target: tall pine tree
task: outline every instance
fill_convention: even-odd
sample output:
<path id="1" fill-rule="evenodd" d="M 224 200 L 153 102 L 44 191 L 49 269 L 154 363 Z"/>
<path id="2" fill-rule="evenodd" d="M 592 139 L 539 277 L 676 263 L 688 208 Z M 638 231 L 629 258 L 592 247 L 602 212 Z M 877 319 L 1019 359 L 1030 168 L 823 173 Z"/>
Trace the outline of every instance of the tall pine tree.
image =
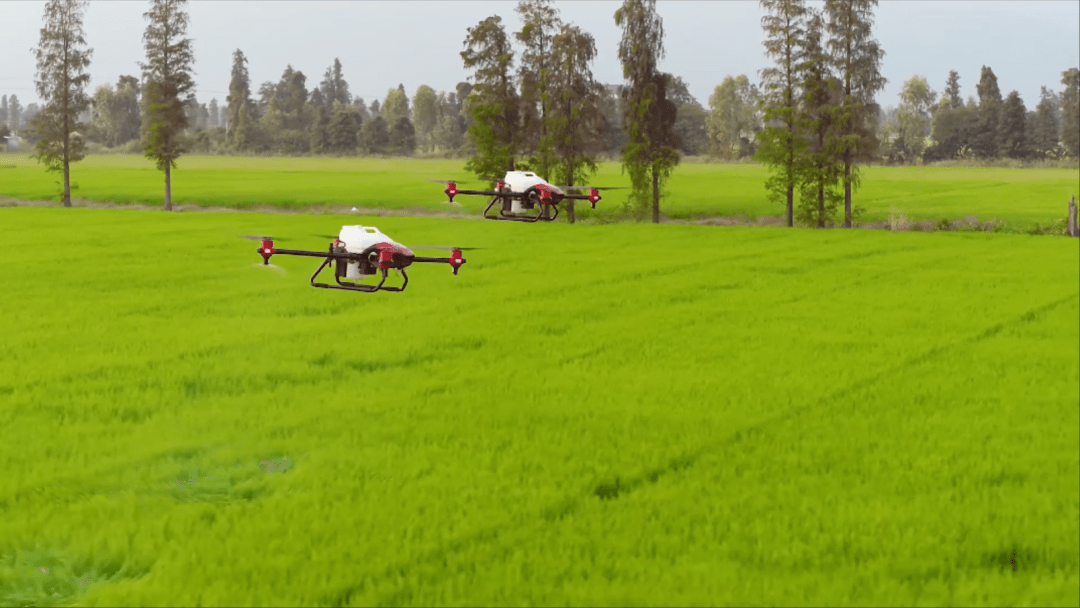
<path id="1" fill-rule="evenodd" d="M 144 81 L 142 139 L 145 156 L 154 161 L 158 169 L 165 172 L 165 210 L 172 210 L 171 183 L 171 169 L 176 168 L 176 161 L 185 151 L 182 133 L 189 123 L 184 107 L 192 100 L 195 83 L 192 78 L 194 58 L 191 39 L 184 38 L 190 20 L 184 8 L 188 0 L 152 0 L 151 9 L 143 15 L 149 22 L 143 37 L 147 61 L 141 64 Z"/>
<path id="2" fill-rule="evenodd" d="M 515 52 L 498 15 L 487 18 L 468 30 L 461 55 L 465 68 L 474 70 L 474 86 L 468 102 L 468 111 L 474 121 L 468 130 L 469 137 L 476 149 L 476 154 L 466 162 L 466 168 L 482 178 L 499 178 L 508 170 L 514 170 L 519 138 L 519 99 L 513 82 L 512 67 Z"/>
<path id="3" fill-rule="evenodd" d="M 61 198 L 65 207 L 71 207 L 70 163 L 81 160 L 85 153 L 85 141 L 75 135 L 80 127 L 77 116 L 89 108 L 90 100 L 85 90 L 90 78 L 85 69 L 89 66 L 92 50 L 87 48 L 82 25 L 86 2 L 78 0 L 51 0 L 46 4 L 44 16 L 45 26 L 41 29 L 39 45 L 35 51 L 37 66 L 36 90 L 44 102 L 44 108 L 34 117 L 33 122 L 40 138 L 36 144 L 37 154 L 33 157 L 46 165 L 48 171 L 62 172 Z"/>
<path id="4" fill-rule="evenodd" d="M 880 73 L 881 62 L 885 54 L 876 40 L 872 38 L 873 10 L 878 0 L 826 0 L 825 7 L 829 37 L 827 49 L 836 67 L 836 74 L 841 86 L 841 106 L 843 110 L 838 123 L 844 168 L 844 227 L 852 228 L 852 192 L 859 184 L 857 161 L 869 158 L 874 152 L 873 128 L 869 128 L 875 111 L 874 96 L 888 82 Z"/>
<path id="5" fill-rule="evenodd" d="M 786 224 L 793 227 L 794 215 L 794 195 L 797 184 L 796 173 L 796 162 L 806 141 L 798 133 L 798 108 L 800 96 L 798 57 L 805 33 L 806 6 L 803 0 L 762 0 L 761 5 L 767 14 L 761 19 L 765 37 L 766 56 L 774 60 L 775 65 L 761 71 L 764 88 L 761 105 L 765 127 L 757 136 L 761 143 L 756 158 L 770 167 L 771 174 L 766 183 L 770 200 L 786 203 Z"/>
<path id="6" fill-rule="evenodd" d="M 653 223 L 660 223 L 660 197 L 663 184 L 679 162 L 678 139 L 673 131 L 677 113 L 674 103 L 666 97 L 672 75 L 660 73 L 657 66 L 664 55 L 662 20 L 656 11 L 656 0 L 625 0 L 615 14 L 615 23 L 623 29 L 618 51 L 625 82 L 623 90 L 623 121 L 629 140 L 623 151 L 623 167 L 630 176 L 632 185 L 631 200 L 634 211 L 640 218 L 646 214 L 651 200 Z"/>

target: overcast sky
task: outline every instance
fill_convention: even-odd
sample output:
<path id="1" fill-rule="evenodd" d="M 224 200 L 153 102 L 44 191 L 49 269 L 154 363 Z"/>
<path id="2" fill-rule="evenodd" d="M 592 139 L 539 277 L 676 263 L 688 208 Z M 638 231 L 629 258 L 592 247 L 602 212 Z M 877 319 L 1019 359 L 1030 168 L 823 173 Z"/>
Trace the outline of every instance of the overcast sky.
<path id="1" fill-rule="evenodd" d="M 192 0 L 188 6 L 191 22 L 188 34 L 194 41 L 198 101 L 224 103 L 229 83 L 232 52 L 239 47 L 248 58 L 253 93 L 264 80 L 278 81 L 287 63 L 306 75 L 309 90 L 317 86 L 335 57 L 340 58 L 351 93 L 366 100 L 384 99 L 388 91 L 402 83 L 411 98 L 419 85 L 450 91 L 469 76 L 459 56 L 467 28 L 492 15 L 500 15 L 510 32 L 521 28 L 514 0 L 339 0 L 335 1 L 289 0 Z M 882 0 L 875 13 L 874 35 L 886 52 L 882 72 L 889 81 L 877 102 L 895 107 L 903 80 L 922 74 L 940 94 L 950 69 L 959 71 L 963 97 L 973 95 L 983 64 L 993 68 L 1004 96 L 1016 89 L 1030 110 L 1037 104 L 1041 85 L 1060 91 L 1061 72 L 1077 64 L 1080 3 L 1075 0 Z M 683 78 L 702 106 L 725 76 L 745 74 L 758 83 L 758 71 L 768 64 L 762 48 L 761 11 L 757 0 L 658 0 L 658 11 L 664 22 L 666 56 L 660 68 Z M 145 55 L 142 43 L 148 0 L 92 0 L 86 12 L 85 29 L 88 44 L 94 51 L 91 64 L 92 90 L 102 83 L 115 83 L 121 74 L 140 75 L 138 63 Z M 38 99 L 33 87 L 36 67 L 31 51 L 39 39 L 45 0 L 0 0 L 0 94 L 17 94 L 23 107 Z M 613 22 L 619 0 L 555 0 L 563 21 L 574 23 L 595 37 L 598 51 L 593 74 L 602 83 L 622 83 L 622 75 L 616 52 L 622 31 Z"/>

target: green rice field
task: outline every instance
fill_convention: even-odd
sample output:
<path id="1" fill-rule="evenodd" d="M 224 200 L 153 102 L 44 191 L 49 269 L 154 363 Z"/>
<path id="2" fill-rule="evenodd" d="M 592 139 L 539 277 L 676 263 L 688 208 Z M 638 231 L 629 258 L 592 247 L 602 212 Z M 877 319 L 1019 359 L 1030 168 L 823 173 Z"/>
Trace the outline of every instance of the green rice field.
<path id="1" fill-rule="evenodd" d="M 160 606 L 701 606 L 1077 606 L 1080 601 L 1080 253 L 1075 239 L 992 233 L 852 231 L 625 223 L 569 225 L 328 214 L 178 213 L 124 209 L 0 208 L 0 472 L 0 606 Z M 446 175 L 454 163 L 413 161 L 423 172 L 365 160 L 366 178 L 348 170 L 356 161 L 262 161 L 324 165 L 326 179 L 237 163 L 233 181 L 207 159 L 184 159 L 177 174 L 177 199 L 202 203 L 310 205 L 360 200 L 412 206 L 426 189 L 419 178 Z M 404 244 L 475 246 L 457 277 L 444 265 L 416 265 L 404 293 L 363 294 L 313 289 L 307 283 L 318 259 L 275 256 L 266 268 L 244 234 L 273 234 L 279 247 L 321 249 L 342 224 L 372 224 Z M 80 196 L 122 201 L 149 200 L 159 175 L 132 161 L 90 158 L 76 172 Z M 751 200 L 753 166 L 683 168 L 671 188 L 700 193 L 685 209 L 737 209 L 736 189 Z M 961 181 L 943 178 L 904 181 L 927 192 L 926 213 L 966 215 Z M 0 193 L 23 198 L 45 197 L 50 185 L 33 167 L 0 173 Z M 1002 178 L 982 193 L 989 214 L 1010 210 L 1003 192 L 1043 188 L 1056 205 L 1055 178 L 1029 183 Z M 1034 196 L 1012 213 L 1034 221 L 1055 209 Z M 710 171 L 731 178 L 712 200 L 702 192 Z M 911 170 L 879 170 L 901 182 Z"/>
<path id="2" fill-rule="evenodd" d="M 478 216 L 488 201 L 479 197 L 459 196 L 460 208 L 447 205 L 440 185 L 427 180 L 472 179 L 471 187 L 485 187 L 464 169 L 464 160 L 319 158 L 198 157 L 181 157 L 173 174 L 174 203 L 207 206 L 356 207 L 364 209 L 397 209 Z M 864 222 L 882 222 L 894 217 L 925 221 L 956 220 L 973 216 L 983 222 L 995 220 L 1021 229 L 1065 218 L 1069 197 L 1080 194 L 1080 171 L 1073 169 L 1017 169 L 930 167 L 865 167 L 862 187 L 855 193 L 854 205 L 864 210 L 857 220 Z M 763 185 L 767 176 L 764 166 L 684 163 L 673 173 L 661 210 L 669 219 L 691 219 L 712 216 L 751 218 L 782 216 L 783 206 L 769 202 Z M 165 179 L 150 161 L 139 155 L 91 156 L 73 165 L 74 196 L 95 201 L 162 204 Z M 0 196 L 30 200 L 56 198 L 58 176 L 49 174 L 28 155 L 0 155 L 0 189 Z M 607 192 L 595 211 L 582 204 L 577 206 L 580 217 L 601 219 L 619 211 L 627 195 L 622 191 Z M 603 163 L 589 185 L 629 186 L 629 180 L 618 163 Z"/>

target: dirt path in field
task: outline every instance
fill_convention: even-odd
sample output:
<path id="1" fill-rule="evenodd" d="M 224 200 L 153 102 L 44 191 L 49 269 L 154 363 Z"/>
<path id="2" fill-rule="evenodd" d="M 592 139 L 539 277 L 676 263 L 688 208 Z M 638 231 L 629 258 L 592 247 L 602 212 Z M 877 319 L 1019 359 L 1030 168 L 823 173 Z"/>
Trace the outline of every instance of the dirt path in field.
<path id="1" fill-rule="evenodd" d="M 202 206 L 188 203 L 173 205 L 173 212 L 234 213 L 257 213 L 299 215 L 357 215 L 381 217 L 406 217 L 475 220 L 484 219 L 478 214 L 464 211 L 436 210 L 421 208 L 391 209 L 369 208 L 358 208 L 345 205 L 333 206 L 310 206 L 295 208 L 267 205 L 240 208 L 213 206 Z M 722 226 L 757 226 L 780 227 L 785 225 L 785 218 L 781 216 L 764 216 L 755 218 L 716 215 L 697 219 L 672 219 L 661 216 L 661 223 L 668 224 Z M 138 203 L 122 203 L 72 198 L 72 208 L 101 209 L 116 209 L 146 211 L 162 211 L 164 206 Z M 914 222 L 905 220 L 901 222 L 854 222 L 853 227 L 859 229 L 911 230 L 932 231 L 936 228 L 936 222 L 924 221 Z M 51 200 L 20 200 L 0 195 L 0 207 L 61 207 L 59 202 Z M 955 222 L 954 228 L 968 226 L 980 227 L 984 223 L 989 227 L 991 223 L 977 221 L 973 215 Z M 580 220 L 581 224 L 612 223 L 631 221 L 611 218 Z"/>

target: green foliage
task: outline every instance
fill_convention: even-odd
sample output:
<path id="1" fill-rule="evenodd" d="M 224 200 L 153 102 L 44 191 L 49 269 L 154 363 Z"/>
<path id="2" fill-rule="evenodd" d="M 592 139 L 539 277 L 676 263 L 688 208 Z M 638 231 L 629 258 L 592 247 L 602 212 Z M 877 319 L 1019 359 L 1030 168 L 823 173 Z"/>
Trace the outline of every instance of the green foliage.
<path id="1" fill-rule="evenodd" d="M 1004 102 L 1001 113 L 999 131 L 1000 153 L 1008 158 L 1023 159 L 1031 156 L 1031 148 L 1028 135 L 1026 130 L 1027 114 L 1025 106 L 1018 92 L 1014 90 L 1008 96 Z"/>
<path id="2" fill-rule="evenodd" d="M 147 63 L 141 63 L 144 85 L 141 137 L 145 156 L 154 161 L 158 169 L 165 172 L 165 208 L 171 211 L 171 169 L 176 168 L 176 161 L 185 151 L 185 142 L 182 133 L 189 124 L 184 106 L 194 98 L 194 82 L 192 78 L 194 57 L 190 38 L 184 38 L 190 18 L 185 11 L 186 0 L 152 0 L 151 8 L 143 16 L 149 21 L 143 37 Z"/>
<path id="3" fill-rule="evenodd" d="M 674 79 L 671 75 L 659 72 L 656 67 L 664 55 L 662 20 L 656 12 L 656 0 L 625 0 L 615 14 L 615 22 L 623 29 L 619 47 L 619 57 L 626 83 L 623 89 L 622 120 L 629 139 L 622 156 L 624 169 L 630 176 L 632 187 L 628 202 L 631 212 L 639 219 L 645 218 L 651 204 L 653 223 L 660 222 L 660 201 L 664 183 L 674 170 L 679 161 L 678 147 L 680 143 L 673 129 L 677 114 L 676 107 L 667 94 Z"/>
<path id="4" fill-rule="evenodd" d="M 897 139 L 893 144 L 894 149 L 904 150 L 912 160 L 921 158 L 927 146 L 932 130 L 932 111 L 935 107 L 936 94 L 930 87 L 924 76 L 912 76 L 904 85 L 900 95 L 901 103 L 896 116 L 897 128 Z M 951 104 L 951 97 L 945 96 L 945 104 Z"/>
<path id="5" fill-rule="evenodd" d="M 1036 108 L 1035 118 L 1031 125 L 1031 141 L 1033 152 L 1036 156 L 1044 158 L 1056 148 L 1059 142 L 1059 117 L 1060 107 L 1057 95 L 1051 90 L 1044 86 L 1040 89 L 1040 100 Z"/>
<path id="6" fill-rule="evenodd" d="M 370 154 L 382 154 L 386 152 L 390 143 L 390 132 L 385 119 L 381 116 L 377 116 L 363 124 L 361 141 L 362 140 L 365 151 Z"/>
<path id="7" fill-rule="evenodd" d="M 800 84 L 800 55 L 805 34 L 806 5 L 802 0 L 761 0 L 761 6 L 766 13 L 762 20 L 764 35 L 765 55 L 773 59 L 776 65 L 761 70 L 763 89 L 759 104 L 762 111 L 763 129 L 757 133 L 759 146 L 755 158 L 769 166 L 771 174 L 765 183 L 769 201 L 786 204 L 786 223 L 790 228 L 794 222 L 794 191 L 797 185 L 795 163 L 802 154 L 806 141 L 798 131 L 798 101 L 801 95 Z"/>
<path id="8" fill-rule="evenodd" d="M 62 181 L 59 185 L 59 196 L 66 208 L 71 206 L 70 163 L 81 160 L 85 152 L 85 140 L 78 133 L 86 127 L 78 122 L 79 114 L 89 108 L 90 102 L 85 90 L 91 76 L 84 70 L 89 66 L 92 50 L 87 48 L 83 28 L 83 15 L 88 3 L 80 0 L 51 0 L 46 4 L 44 15 L 45 26 L 41 29 L 38 47 L 34 51 L 37 61 L 36 90 L 46 104 L 34 118 L 32 124 L 37 136 L 35 159 L 46 166 L 48 170 L 63 173 Z M 14 101 L 11 107 L 18 107 Z"/>
<path id="9" fill-rule="evenodd" d="M 410 114 L 408 98 L 403 88 L 389 90 L 385 100 L 381 107 L 380 115 L 384 118 L 388 125 L 396 125 L 399 118 L 408 118 Z"/>
<path id="10" fill-rule="evenodd" d="M 560 91 L 552 81 L 558 59 L 554 58 L 556 38 L 563 30 L 564 25 L 560 19 L 558 9 L 554 7 L 552 0 L 519 0 L 515 9 L 522 19 L 522 29 L 514 34 L 515 39 L 523 46 L 519 69 L 520 93 L 519 109 L 520 121 L 519 148 L 522 154 L 529 155 L 531 167 L 541 175 L 548 176 L 555 161 L 552 149 L 543 142 L 548 137 L 550 122 L 549 111 Z"/>
<path id="11" fill-rule="evenodd" d="M 728 76 L 715 89 L 709 101 L 710 109 L 707 121 L 707 127 L 711 152 L 723 159 L 733 159 L 753 155 L 754 151 L 751 144 L 755 140 L 757 132 L 761 129 L 756 110 L 759 104 L 760 95 L 756 86 L 751 84 L 745 74 L 736 77 Z"/>
<path id="12" fill-rule="evenodd" d="M 554 93 L 550 97 L 546 112 L 547 130 L 539 145 L 550 159 L 547 178 L 558 184 L 569 185 L 585 184 L 596 168 L 596 155 L 602 145 L 605 125 L 601 108 L 602 87 L 593 79 L 591 64 L 597 53 L 593 37 L 576 26 L 563 25 L 552 41 L 550 63 L 547 81 Z M 574 201 L 570 199 L 565 206 L 569 221 L 576 221 Z"/>
<path id="13" fill-rule="evenodd" d="M 978 107 L 978 119 L 975 130 L 971 139 L 971 146 L 974 153 L 980 157 L 991 158 L 998 156 L 1000 145 L 1000 120 L 1001 108 L 1003 101 L 996 77 L 991 68 L 983 65 L 977 89 L 979 102 Z"/>
<path id="14" fill-rule="evenodd" d="M 852 195 L 859 185 L 858 163 L 874 157 L 878 146 L 872 125 L 875 112 L 874 97 L 888 82 L 881 74 L 881 63 L 885 55 L 878 42 L 872 38 L 873 10 L 877 5 L 877 0 L 826 0 L 824 9 L 827 20 L 826 29 L 829 35 L 826 55 L 835 68 L 841 96 L 836 105 L 840 108 L 834 117 L 837 130 L 836 146 L 844 165 L 844 227 L 851 227 L 856 210 L 852 206 Z"/>
<path id="15" fill-rule="evenodd" d="M 375 139 L 368 139 L 366 136 L 369 131 L 366 124 L 362 124 L 357 110 L 351 106 L 347 106 L 335 101 L 332 107 L 332 114 L 328 128 L 328 141 L 329 149 L 335 153 L 352 155 L 356 153 L 358 146 L 358 133 L 365 133 L 364 143 L 369 151 L 379 153 L 389 141 L 385 122 L 381 117 L 376 117 L 380 122 L 381 130 Z M 372 124 L 375 120 L 366 123 Z"/>
<path id="16" fill-rule="evenodd" d="M 245 150 L 252 146 L 255 138 L 254 123 L 257 119 L 254 102 L 251 97 L 249 72 L 246 65 L 247 60 L 241 50 L 236 49 L 233 54 L 233 60 L 229 92 L 226 99 L 228 112 L 227 127 L 231 132 L 231 138 L 234 150 L 240 151 Z"/>
<path id="17" fill-rule="evenodd" d="M 1062 73 L 1061 84 L 1065 87 L 1061 94 L 1061 141 L 1071 158 L 1080 158 L 1080 68 L 1071 68 Z"/>
<path id="18" fill-rule="evenodd" d="M 433 147 L 432 137 L 440 118 L 439 114 L 438 99 L 434 90 L 426 85 L 421 85 L 417 90 L 413 98 L 412 107 L 412 123 L 415 128 L 417 143 L 430 151 Z"/>
<path id="19" fill-rule="evenodd" d="M 474 121 L 468 128 L 468 136 L 476 151 L 465 167 L 480 177 L 499 177 L 507 170 L 514 169 L 519 140 L 518 130 L 520 103 L 512 77 L 513 50 L 499 16 L 492 16 L 469 29 L 461 55 L 465 68 L 474 70 L 474 85 L 467 99 L 462 100 L 465 110 Z"/>
<path id="20" fill-rule="evenodd" d="M 794 165 L 795 179 L 800 195 L 800 203 L 796 211 L 796 219 L 811 226 L 824 227 L 832 221 L 839 206 L 844 203 L 843 189 L 839 189 L 845 166 L 844 157 L 848 141 L 845 132 L 851 106 L 841 105 L 845 98 L 841 82 L 832 72 L 830 63 L 823 44 L 823 21 L 818 11 L 810 10 L 808 14 L 806 34 L 799 57 L 802 95 L 800 110 L 797 117 L 798 132 L 808 139 Z"/>
<path id="21" fill-rule="evenodd" d="M 333 65 L 328 67 L 324 75 L 324 79 L 320 85 L 320 90 L 325 103 L 332 105 L 335 101 L 343 105 L 349 105 L 352 101 L 352 97 L 349 91 L 348 85 L 343 76 L 342 65 L 339 59 L 335 57 Z"/>
<path id="22" fill-rule="evenodd" d="M 415 130 L 409 118 L 405 117 L 399 117 L 391 129 L 389 135 L 389 146 L 391 151 L 396 154 L 404 156 L 408 156 L 412 155 L 416 147 L 416 141 Z"/>
<path id="23" fill-rule="evenodd" d="M 1070 278 L 1080 263 L 1075 241 L 1001 234 L 836 233 L 694 226 L 526 226 L 394 217 L 68 210 L 4 209 L 5 219 L 21 227 L 0 239 L 9 290 L 0 326 L 6 357 L 0 378 L 5 440 L 0 443 L 0 602 L 6 605 L 529 606 L 584 605 L 1076 605 L 1080 596 L 1080 464 L 1078 460 L 1080 289 Z M 309 288 L 306 279 L 319 260 L 275 255 L 276 270 L 258 267 L 254 244 L 233 235 L 255 232 L 294 237 L 289 247 L 319 249 L 342 222 L 375 225 L 401 242 L 479 245 L 458 277 L 439 265 L 416 265 L 405 294 L 351 294 Z M 79 282 L 43 285 L 37 244 L 45 232 L 83 234 Z M 494 304 L 558 312 L 505 327 L 472 312 Z M 683 265 L 665 256 L 626 256 L 648 242 L 678 243 Z M 559 277 L 519 271 L 554 251 L 565 257 Z M 507 375 L 507 362 L 543 362 L 548 373 Z M 341 337 L 348 326 L 362 326 L 365 348 Z M 322 163 L 356 167 L 357 160 L 318 159 Z M 256 160 L 215 159 L 241 168 Z"/>

